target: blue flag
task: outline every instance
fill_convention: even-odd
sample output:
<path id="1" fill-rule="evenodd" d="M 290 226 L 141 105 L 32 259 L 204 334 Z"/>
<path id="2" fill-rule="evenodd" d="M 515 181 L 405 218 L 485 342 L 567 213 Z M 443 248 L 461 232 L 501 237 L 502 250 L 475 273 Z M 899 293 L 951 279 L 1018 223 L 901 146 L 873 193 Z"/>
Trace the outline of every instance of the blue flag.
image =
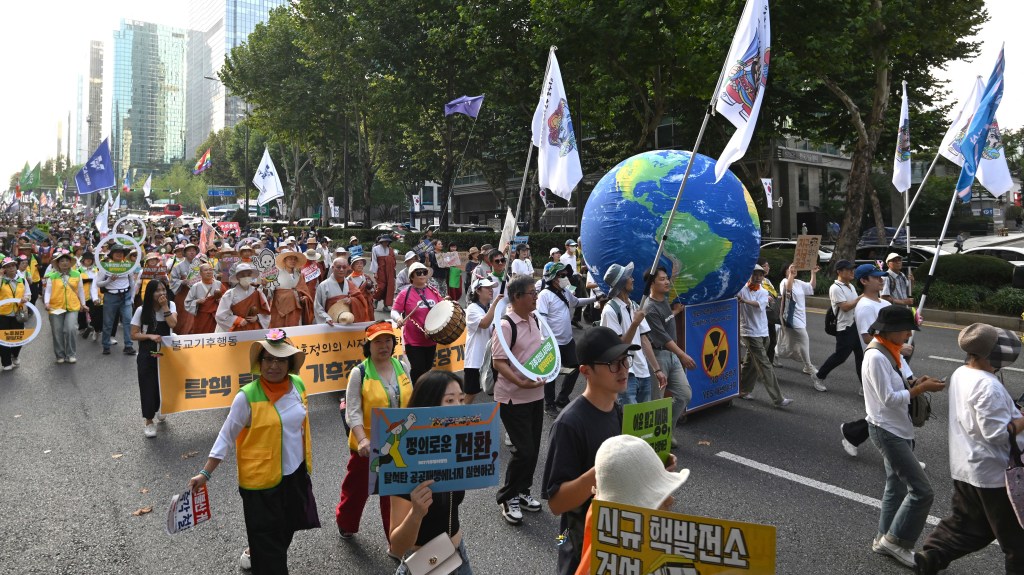
<path id="1" fill-rule="evenodd" d="M 475 96 L 476 97 L 463 96 L 450 102 L 445 105 L 445 115 L 448 116 L 457 113 L 465 114 L 475 119 L 478 115 L 485 95 Z"/>
<path id="2" fill-rule="evenodd" d="M 104 139 L 88 161 L 76 175 L 75 179 L 79 195 L 85 195 L 116 186 L 116 179 L 112 165 L 108 140 Z"/>
<path id="3" fill-rule="evenodd" d="M 994 68 L 982 94 L 980 103 L 966 131 L 960 150 L 964 160 L 961 172 L 956 187 L 957 196 L 965 203 L 971 200 L 971 189 L 982 154 L 985 149 L 990 128 L 995 122 L 995 115 L 1003 94 L 1005 61 L 1003 48 L 1001 49 Z"/>

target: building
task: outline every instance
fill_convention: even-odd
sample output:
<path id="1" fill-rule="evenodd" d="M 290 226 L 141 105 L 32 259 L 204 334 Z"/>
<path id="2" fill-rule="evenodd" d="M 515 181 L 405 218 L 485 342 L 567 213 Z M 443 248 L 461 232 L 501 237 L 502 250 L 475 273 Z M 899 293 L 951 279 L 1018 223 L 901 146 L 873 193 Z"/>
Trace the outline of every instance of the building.
<path id="1" fill-rule="evenodd" d="M 243 43 L 258 23 L 266 21 L 271 9 L 287 4 L 289 0 L 191 0 L 189 4 L 190 19 L 188 36 L 187 121 L 185 144 L 187 155 L 192 156 L 202 152 L 198 149 L 211 133 L 236 124 L 246 115 L 246 104 L 241 99 L 228 95 L 224 86 L 216 79 L 231 49 Z"/>
<path id="2" fill-rule="evenodd" d="M 74 142 L 75 150 L 73 158 L 71 162 L 77 164 L 83 163 L 83 158 L 85 154 L 90 153 L 84 150 L 88 143 L 83 139 L 86 136 L 83 134 L 85 89 L 83 76 L 80 73 L 77 77 L 76 103 L 75 126 L 75 137 Z"/>
<path id="3" fill-rule="evenodd" d="M 184 158 L 185 122 L 185 64 L 187 35 L 185 30 L 140 21 L 122 20 L 120 28 L 114 32 L 113 87 L 111 129 L 111 154 L 115 169 L 120 178 L 128 169 L 146 172 L 164 170 Z"/>
<path id="4" fill-rule="evenodd" d="M 90 46 L 88 91 L 86 120 L 87 128 L 86 150 L 83 155 L 85 159 L 100 145 L 103 122 L 103 74 L 104 50 L 102 41 L 91 41 Z"/>

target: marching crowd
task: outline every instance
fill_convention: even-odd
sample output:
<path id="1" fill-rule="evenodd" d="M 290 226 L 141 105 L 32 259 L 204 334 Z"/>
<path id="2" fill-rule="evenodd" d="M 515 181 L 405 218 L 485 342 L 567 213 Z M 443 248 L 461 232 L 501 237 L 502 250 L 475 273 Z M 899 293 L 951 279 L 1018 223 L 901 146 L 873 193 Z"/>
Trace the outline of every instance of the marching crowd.
<path id="1" fill-rule="evenodd" d="M 692 392 L 685 373 L 697 364 L 676 342 L 676 318 L 683 306 L 673 303 L 668 269 L 647 274 L 644 304 L 633 301 L 634 264 L 610 266 L 601 278 L 609 291 L 601 292 L 573 239 L 536 267 L 526 243 L 507 253 L 488 245 L 469 248 L 464 262 L 457 246 L 427 237 L 415 250 L 399 255 L 384 234 L 366 252 L 356 236 L 334 249 L 311 229 L 295 236 L 266 229 L 212 239 L 189 227 L 151 229 L 140 249 L 94 237 L 82 221 L 55 222 L 47 238 L 7 237 L 0 279 L 0 302 L 0 323 L 15 330 L 28 321 L 23 303 L 44 299 L 57 364 L 75 364 L 79 339 L 98 342 L 109 355 L 121 324 L 125 354 L 136 355 L 144 435 L 155 438 L 161 416 L 156 356 L 162 336 L 268 329 L 249 351 L 254 379 L 236 395 L 204 468 L 188 482 L 193 489 L 209 480 L 234 443 L 249 547 L 239 561 L 255 573 L 287 573 L 287 549 L 296 531 L 320 526 L 311 486 L 311 453 L 306 391 L 299 373 L 305 355 L 287 339 L 288 328 L 312 324 L 366 324 L 365 360 L 351 374 L 343 403 L 350 453 L 334 516 L 341 539 L 353 540 L 370 496 L 370 413 L 373 408 L 433 406 L 475 402 L 485 392 L 497 402 L 511 455 L 494 499 L 505 522 L 516 525 L 543 507 L 538 495 L 561 520 L 557 573 L 587 572 L 589 506 L 594 494 L 655 509 L 670 503 L 689 471 L 676 472 L 675 456 L 661 462 L 645 442 L 622 437 L 622 405 L 671 396 L 675 423 L 684 421 Z M 886 475 L 878 532 L 870 548 L 922 573 L 936 573 L 954 560 L 998 540 L 1006 556 L 1006 573 L 1024 573 L 1024 533 L 1001 483 L 1011 444 L 1023 445 L 1024 419 L 997 372 L 1018 357 L 1021 340 L 1010 332 L 979 323 L 961 330 L 958 341 L 968 360 L 946 380 L 915 374 L 910 364 L 918 322 L 912 310 L 911 275 L 904 274 L 899 254 L 888 256 L 885 269 L 839 260 L 829 292 L 836 351 L 817 369 L 810 360 L 807 298 L 817 286 L 817 267 L 805 282 L 791 264 L 778 288 L 767 278 L 769 263 L 762 257 L 737 297 L 742 348 L 739 398 L 752 401 L 759 380 L 776 408 L 791 405 L 774 370 L 785 360 L 796 360 L 815 390 L 826 393 L 828 376 L 852 355 L 866 409 L 841 425 L 843 449 L 851 456 L 869 439 L 883 457 Z M 464 493 L 433 493 L 427 480 L 406 496 L 378 497 L 389 555 L 400 561 L 397 573 L 420 573 L 415 552 L 439 538 L 450 539 L 448 557 L 459 556 L 454 573 L 472 573 L 458 514 Z M 926 392 L 945 391 L 950 395 L 949 446 L 954 490 L 952 511 L 914 552 L 935 494 L 914 452 L 916 416 Z M 551 381 L 527 377 L 516 366 L 528 360 L 548 334 L 558 344 L 563 374 Z M 462 376 L 432 369 L 438 343 L 466 331 L 465 368 Z M 18 347 L 0 346 L 3 371 L 19 366 Z M 648 485 L 627 488 L 623 479 L 642 470 Z M 541 448 L 545 415 L 554 418 L 546 450 Z M 586 386 L 578 398 L 570 400 L 580 374 Z M 535 487 L 533 477 L 542 462 L 542 483 Z M 405 354 L 393 357 L 400 334 Z"/>

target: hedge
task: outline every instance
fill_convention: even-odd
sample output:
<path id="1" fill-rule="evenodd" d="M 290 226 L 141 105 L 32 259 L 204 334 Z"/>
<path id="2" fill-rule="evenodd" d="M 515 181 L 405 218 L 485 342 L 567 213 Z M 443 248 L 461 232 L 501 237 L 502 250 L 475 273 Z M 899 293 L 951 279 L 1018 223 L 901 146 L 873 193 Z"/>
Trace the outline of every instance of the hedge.
<path id="1" fill-rule="evenodd" d="M 936 268 L 935 277 L 937 282 L 959 285 L 980 285 L 995 290 L 1011 284 L 1014 266 L 1008 262 L 997 257 L 962 254 L 952 254 L 940 256 Z M 929 259 L 916 269 L 915 278 L 922 286 L 933 261 Z"/>

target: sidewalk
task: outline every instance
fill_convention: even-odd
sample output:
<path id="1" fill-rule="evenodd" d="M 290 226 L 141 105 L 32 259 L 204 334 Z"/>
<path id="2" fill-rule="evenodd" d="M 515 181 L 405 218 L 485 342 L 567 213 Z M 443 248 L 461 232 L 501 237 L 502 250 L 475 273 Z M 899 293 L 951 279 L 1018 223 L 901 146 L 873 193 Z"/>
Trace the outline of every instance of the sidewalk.
<path id="1" fill-rule="evenodd" d="M 1024 331 L 1024 322 L 1019 316 L 1015 317 L 972 312 L 963 312 L 934 309 L 926 309 L 923 314 L 926 322 L 965 326 L 980 322 L 989 324 L 995 327 L 1017 331 Z M 829 297 L 819 296 L 806 296 L 806 302 L 808 309 L 826 310 L 829 305 Z"/>

